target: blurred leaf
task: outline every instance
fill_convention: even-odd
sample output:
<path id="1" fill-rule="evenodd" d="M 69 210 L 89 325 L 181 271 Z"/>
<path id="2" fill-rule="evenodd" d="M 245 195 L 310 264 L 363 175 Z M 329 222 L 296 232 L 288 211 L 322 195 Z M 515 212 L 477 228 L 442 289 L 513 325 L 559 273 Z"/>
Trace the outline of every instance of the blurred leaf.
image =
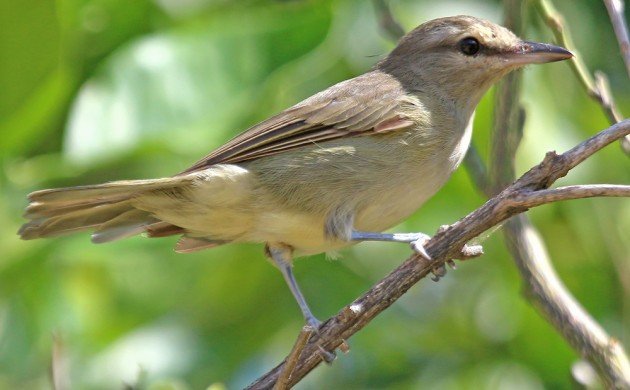
<path id="1" fill-rule="evenodd" d="M 143 38 L 118 53 L 108 62 L 96 78 L 88 81 L 81 91 L 70 115 L 65 145 L 69 157 L 74 160 L 87 161 L 118 153 L 139 143 L 159 137 L 167 137 L 166 142 L 180 148 L 188 147 L 193 139 L 201 145 L 218 144 L 222 134 L 243 122 L 243 118 L 257 111 L 256 107 L 248 108 L 267 76 L 280 66 L 305 54 L 321 42 L 325 35 L 331 16 L 319 7 L 284 10 L 291 13 L 280 19 L 274 11 L 253 7 L 237 14 L 224 15 L 220 18 L 212 18 L 202 25 L 184 26 L 159 35 Z"/>

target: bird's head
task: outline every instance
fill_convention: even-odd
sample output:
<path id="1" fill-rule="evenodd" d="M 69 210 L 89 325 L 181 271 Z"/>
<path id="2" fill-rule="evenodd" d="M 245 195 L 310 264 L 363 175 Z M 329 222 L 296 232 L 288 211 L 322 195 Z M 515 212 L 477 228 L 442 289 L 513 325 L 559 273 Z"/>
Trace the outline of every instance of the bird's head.
<path id="1" fill-rule="evenodd" d="M 509 72 L 528 64 L 553 62 L 571 58 L 572 54 L 563 48 L 547 44 L 524 41 L 507 29 L 488 21 L 469 16 L 457 16 L 437 19 L 424 23 L 403 37 L 395 48 L 377 67 L 400 79 L 407 88 L 442 93 L 444 97 L 474 108 L 481 97 L 493 83 Z"/>

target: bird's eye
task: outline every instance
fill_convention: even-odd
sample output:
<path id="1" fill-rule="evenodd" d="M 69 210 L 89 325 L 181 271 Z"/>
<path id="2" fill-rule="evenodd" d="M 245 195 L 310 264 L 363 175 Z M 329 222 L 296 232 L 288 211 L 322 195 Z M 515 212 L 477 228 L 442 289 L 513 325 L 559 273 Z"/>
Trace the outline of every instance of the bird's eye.
<path id="1" fill-rule="evenodd" d="M 459 48 L 462 53 L 468 56 L 470 56 L 474 55 L 479 52 L 480 48 L 480 44 L 478 40 L 474 38 L 470 37 L 469 37 L 462 39 L 459 44 Z"/>

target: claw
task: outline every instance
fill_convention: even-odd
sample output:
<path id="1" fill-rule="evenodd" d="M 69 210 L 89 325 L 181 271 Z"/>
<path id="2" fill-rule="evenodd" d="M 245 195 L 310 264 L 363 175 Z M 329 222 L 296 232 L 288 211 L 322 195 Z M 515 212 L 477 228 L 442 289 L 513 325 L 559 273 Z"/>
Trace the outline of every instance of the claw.
<path id="1" fill-rule="evenodd" d="M 311 329 L 313 333 L 318 334 L 319 334 L 319 329 L 322 323 L 322 322 L 313 316 L 311 316 L 306 318 L 306 326 L 307 326 Z"/>
<path id="2" fill-rule="evenodd" d="M 336 357 L 336 353 L 329 351 L 327 351 L 320 345 L 317 346 L 318 350 L 318 353 L 324 362 L 330 365 L 334 361 Z"/>
<path id="3" fill-rule="evenodd" d="M 424 247 L 424 244 L 429 241 L 430 238 L 427 235 L 426 237 L 422 237 L 417 239 L 417 240 L 411 242 L 410 245 L 413 250 L 426 260 L 431 261 L 432 259 Z"/>
<path id="4" fill-rule="evenodd" d="M 431 270 L 432 274 L 431 278 L 434 282 L 438 282 L 442 277 L 446 275 L 446 268 L 443 263 L 441 265 L 436 267 Z"/>

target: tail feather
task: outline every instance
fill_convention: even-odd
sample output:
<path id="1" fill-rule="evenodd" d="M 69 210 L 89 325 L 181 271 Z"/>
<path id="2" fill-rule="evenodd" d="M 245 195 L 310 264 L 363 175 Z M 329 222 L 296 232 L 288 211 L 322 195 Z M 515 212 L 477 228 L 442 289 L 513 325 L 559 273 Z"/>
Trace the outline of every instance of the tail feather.
<path id="1" fill-rule="evenodd" d="M 118 181 L 97 185 L 41 190 L 29 194 L 30 203 L 27 207 L 24 216 L 30 220 L 17 231 L 23 240 L 58 236 L 93 229 L 92 242 L 103 243 L 125 238 L 146 232 L 149 237 L 161 237 L 175 235 L 184 235 L 177 244 L 175 250 L 181 253 L 188 253 L 223 244 L 227 241 L 217 241 L 210 238 L 193 238 L 185 236 L 186 230 L 181 227 L 159 219 L 147 211 L 134 207 L 134 199 L 155 190 L 160 192 L 150 194 L 154 201 L 161 199 L 161 194 L 165 195 L 165 207 L 171 207 L 177 188 L 195 179 L 195 175 L 189 175 L 151 180 Z"/>
<path id="2" fill-rule="evenodd" d="M 105 202 L 98 204 L 99 203 L 92 205 L 78 204 L 63 206 L 54 207 L 50 204 L 46 203 L 41 203 L 32 203 L 28 205 L 23 215 L 24 218 L 31 219 L 49 218 L 52 217 L 65 214 L 68 214 L 75 211 L 79 211 L 90 207 L 94 207 L 106 204 Z"/>
<path id="3" fill-rule="evenodd" d="M 142 191 L 161 188 L 166 188 L 184 183 L 194 178 L 183 176 L 181 177 L 175 177 L 155 179 L 137 180 L 127 180 L 117 181 L 100 184 L 41 190 L 33 192 L 28 195 L 28 199 L 32 202 L 37 202 L 51 204 L 88 204 L 94 202 L 114 202 L 128 198 L 130 194 Z"/>
<path id="4" fill-rule="evenodd" d="M 174 235 L 183 234 L 185 233 L 185 229 L 175 225 L 165 222 L 161 221 L 147 226 L 146 231 L 148 237 L 153 238 L 157 238 L 169 236 Z"/>
<path id="5" fill-rule="evenodd" d="M 103 184 L 51 189 L 36 191 L 28 195 L 30 203 L 26 208 L 26 217 L 34 217 L 54 215 L 78 209 L 96 205 L 117 203 L 131 198 L 136 194 L 156 189 L 166 189 L 181 185 L 193 180 L 193 176 L 178 177 L 144 180 L 131 180 L 111 182 Z"/>
<path id="6" fill-rule="evenodd" d="M 183 236 L 177 243 L 175 247 L 175 252 L 180 253 L 190 253 L 218 246 L 227 243 L 224 241 L 219 241 L 203 238 L 198 238 Z"/>
<path id="7" fill-rule="evenodd" d="M 36 218 L 23 225 L 18 232 L 22 239 L 31 239 L 47 237 L 53 237 L 72 233 L 90 229 L 97 227 L 127 211 L 131 207 L 128 202 L 120 202 L 120 203 L 100 205 L 79 209 L 73 211 L 60 213 L 49 217 L 42 217 Z"/>
<path id="8" fill-rule="evenodd" d="M 24 214 L 30 221 L 23 225 L 17 233 L 24 239 L 32 239 L 44 237 L 52 237 L 87 230 L 96 230 L 93 242 L 106 242 L 143 232 L 147 226 L 159 221 L 147 212 L 135 209 L 131 201 L 137 195 L 151 190 L 172 188 L 195 179 L 189 176 L 178 177 L 147 180 L 137 180 L 110 182 L 104 184 L 44 190 L 34 192 L 28 195 L 30 202 Z"/>
<path id="9" fill-rule="evenodd" d="M 142 233 L 146 230 L 147 226 L 158 221 L 158 220 L 150 216 L 150 214 L 144 211 L 135 209 L 131 209 L 126 211 L 114 218 L 109 220 L 98 227 L 98 229 L 92 234 L 91 239 L 93 243 L 103 243 L 129 237 Z"/>

